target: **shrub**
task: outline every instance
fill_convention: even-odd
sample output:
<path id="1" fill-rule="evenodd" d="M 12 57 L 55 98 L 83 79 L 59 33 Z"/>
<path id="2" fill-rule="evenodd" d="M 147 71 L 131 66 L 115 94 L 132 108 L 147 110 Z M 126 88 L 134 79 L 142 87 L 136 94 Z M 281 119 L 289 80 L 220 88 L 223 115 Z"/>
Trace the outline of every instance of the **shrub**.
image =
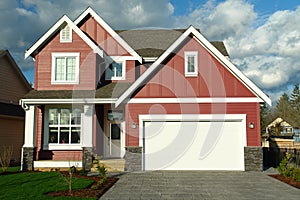
<path id="1" fill-rule="evenodd" d="M 104 178 L 107 176 L 107 171 L 106 167 L 102 164 L 98 166 L 97 169 L 99 173 L 100 176 Z"/>
<path id="2" fill-rule="evenodd" d="M 6 171 L 9 166 L 12 156 L 13 150 L 13 146 L 11 145 L 9 146 L 4 146 L 1 148 L 0 149 L 0 165 L 2 169 L 3 172 L 7 172 Z"/>

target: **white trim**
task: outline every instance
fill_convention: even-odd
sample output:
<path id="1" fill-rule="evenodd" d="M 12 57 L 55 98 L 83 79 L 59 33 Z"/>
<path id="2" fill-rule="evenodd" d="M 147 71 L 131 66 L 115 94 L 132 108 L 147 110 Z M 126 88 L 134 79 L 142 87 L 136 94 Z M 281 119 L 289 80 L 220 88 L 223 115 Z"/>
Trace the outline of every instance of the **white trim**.
<path id="1" fill-rule="evenodd" d="M 82 125 L 82 133 L 81 135 L 82 139 L 81 139 L 83 147 L 93 147 L 94 123 L 94 114 L 95 106 L 91 104 L 87 105 L 85 105 L 83 106 Z"/>
<path id="2" fill-rule="evenodd" d="M 143 57 L 144 62 L 155 62 L 155 59 L 156 61 L 158 57 Z"/>
<path id="3" fill-rule="evenodd" d="M 142 103 L 140 104 L 149 103 L 242 103 L 263 102 L 260 98 L 254 97 L 245 97 L 237 98 L 231 97 L 233 98 L 227 97 L 223 98 L 133 98 L 128 101 L 128 103 Z"/>
<path id="4" fill-rule="evenodd" d="M 74 32 L 78 34 L 83 40 L 84 41 L 90 46 L 93 51 L 93 52 L 99 54 L 103 59 L 103 50 L 102 50 L 84 33 L 65 15 L 59 19 L 40 39 L 30 48 L 25 52 L 25 59 L 29 57 L 32 54 L 43 44 L 52 36 L 58 31 L 56 30 L 60 30 L 61 26 L 66 22 Z"/>
<path id="5" fill-rule="evenodd" d="M 107 24 L 92 8 L 89 7 L 73 22 L 77 25 L 79 23 L 89 14 L 109 33 L 112 37 L 113 38 L 126 50 L 137 60 L 141 63 L 142 63 L 142 58 L 129 46 L 127 42 L 123 39 Z"/>
<path id="6" fill-rule="evenodd" d="M 55 52 L 51 54 L 52 56 L 52 62 L 51 66 L 52 66 L 51 80 L 51 84 L 79 84 L 79 80 L 80 62 L 80 53 L 78 52 Z M 69 81 L 65 80 L 63 81 L 59 81 L 55 80 L 56 58 L 59 57 L 75 57 L 76 66 L 75 79 L 76 80 Z"/>
<path id="7" fill-rule="evenodd" d="M 197 77 L 198 75 L 198 52 L 196 51 L 185 51 L 184 54 L 184 66 L 185 76 L 188 77 Z M 189 57 L 192 56 L 194 57 L 194 72 L 188 72 L 188 57 Z"/>
<path id="8" fill-rule="evenodd" d="M 82 150 L 82 147 L 84 147 L 80 144 L 54 144 L 50 143 L 46 146 L 45 144 L 43 147 L 44 150 Z M 82 137 L 82 134 L 81 135 Z"/>
<path id="9" fill-rule="evenodd" d="M 51 168 L 68 168 L 72 166 L 78 167 L 82 167 L 82 161 L 34 161 L 34 167 L 37 168 L 44 168 L 42 167 Z"/>
<path id="10" fill-rule="evenodd" d="M 199 121 L 197 122 L 206 121 L 211 121 L 209 122 L 218 121 L 243 121 L 244 139 L 243 145 L 247 147 L 246 128 L 246 114 L 154 114 L 150 115 L 139 115 L 139 146 L 143 146 L 143 123 L 147 121 Z"/>
<path id="11" fill-rule="evenodd" d="M 25 128 L 24 141 L 23 148 L 26 147 L 35 147 L 35 107 L 34 105 L 29 105 L 25 111 Z"/>
<path id="12" fill-rule="evenodd" d="M 115 103 L 117 99 L 115 98 L 98 98 L 100 99 L 94 98 L 85 98 L 87 99 L 81 98 L 77 98 L 79 99 L 73 98 L 75 99 L 21 99 L 20 102 L 20 106 L 21 104 L 23 108 L 26 108 L 26 105 L 43 104 L 84 104 L 82 103 L 89 104 L 111 104 Z"/>
<path id="13" fill-rule="evenodd" d="M 163 53 L 138 79 L 119 97 L 119 98 L 116 102 L 115 106 L 117 107 L 129 97 L 151 74 L 155 72 L 157 67 L 159 67 L 162 62 L 185 40 L 185 38 L 189 37 L 191 33 L 195 36 L 199 43 L 203 46 L 217 59 L 233 74 L 248 88 L 258 97 L 270 105 L 271 105 L 271 99 L 265 94 L 240 71 L 223 55 L 207 40 L 192 26 L 191 26 Z"/>

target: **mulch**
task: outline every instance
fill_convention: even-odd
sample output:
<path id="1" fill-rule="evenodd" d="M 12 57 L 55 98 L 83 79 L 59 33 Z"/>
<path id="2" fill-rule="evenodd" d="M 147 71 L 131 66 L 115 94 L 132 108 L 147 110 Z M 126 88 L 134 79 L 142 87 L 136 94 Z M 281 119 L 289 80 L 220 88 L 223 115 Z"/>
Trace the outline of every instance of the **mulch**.
<path id="1" fill-rule="evenodd" d="M 89 179 L 94 181 L 89 187 L 84 189 L 72 190 L 71 194 L 69 191 L 69 190 L 53 192 L 48 193 L 47 195 L 54 197 L 65 196 L 77 197 L 84 198 L 99 198 L 110 188 L 118 181 L 118 178 L 108 177 L 107 176 L 107 180 L 104 183 L 99 186 L 98 184 L 96 183 L 102 179 L 102 177 L 96 176 L 84 176 L 76 174 L 74 174 L 73 177 L 80 178 Z M 61 172 L 64 176 L 68 176 L 68 172 Z M 97 186 L 97 188 L 92 188 L 93 186 Z"/>
<path id="2" fill-rule="evenodd" d="M 275 175 L 269 175 L 269 176 L 277 179 L 290 185 L 299 189 L 300 189 L 300 182 L 298 182 L 293 178 L 289 178 L 282 176 L 284 175 L 277 174 L 273 174 Z"/>

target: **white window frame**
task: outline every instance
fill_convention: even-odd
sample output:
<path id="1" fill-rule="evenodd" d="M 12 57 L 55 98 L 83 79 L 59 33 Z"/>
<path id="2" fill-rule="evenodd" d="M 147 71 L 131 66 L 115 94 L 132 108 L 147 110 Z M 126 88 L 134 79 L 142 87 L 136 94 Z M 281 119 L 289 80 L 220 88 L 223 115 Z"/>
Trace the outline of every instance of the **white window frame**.
<path id="1" fill-rule="evenodd" d="M 80 143 L 67 144 L 55 143 L 49 143 L 49 119 L 49 109 L 72 109 L 72 107 L 66 106 L 45 106 L 44 123 L 44 136 L 43 140 L 44 142 L 43 149 L 46 150 L 82 150 L 83 138 L 83 115 L 83 108 L 81 108 L 82 113 L 81 111 L 80 138 Z M 79 127 L 79 125 L 70 125 L 73 127 Z M 58 140 L 59 142 L 59 137 Z"/>
<path id="2" fill-rule="evenodd" d="M 79 84 L 79 73 L 80 57 L 80 53 L 76 52 L 68 53 L 63 52 L 65 53 L 52 53 L 52 71 L 51 80 L 51 84 Z M 75 80 L 68 81 L 66 80 L 55 80 L 55 76 L 56 62 L 56 58 L 58 58 L 59 57 L 75 57 L 76 63 Z"/>
<path id="3" fill-rule="evenodd" d="M 111 79 L 107 79 L 106 72 L 107 74 L 107 70 L 110 64 L 112 64 L 112 62 L 106 65 L 105 74 L 105 80 L 126 80 L 126 60 L 124 58 L 120 57 L 116 58 L 112 57 L 113 62 L 122 64 L 122 75 L 121 77 L 117 77 L 116 78 L 115 73 L 114 71 L 114 76 L 111 77 Z"/>
<path id="4" fill-rule="evenodd" d="M 60 31 L 60 42 L 63 43 L 71 43 L 72 41 L 72 29 L 67 23 L 67 25 L 63 27 Z M 68 38 L 64 38 L 63 36 L 65 31 L 66 32 L 68 31 L 69 38 L 68 36 Z M 67 29 L 68 27 L 68 30 Z"/>
<path id="5" fill-rule="evenodd" d="M 197 77 L 198 75 L 198 52 L 196 51 L 187 51 L 185 52 L 184 53 L 184 60 L 185 76 L 188 77 Z M 192 56 L 194 57 L 194 69 L 195 71 L 193 72 L 189 72 L 188 69 L 188 57 L 189 57 Z"/>

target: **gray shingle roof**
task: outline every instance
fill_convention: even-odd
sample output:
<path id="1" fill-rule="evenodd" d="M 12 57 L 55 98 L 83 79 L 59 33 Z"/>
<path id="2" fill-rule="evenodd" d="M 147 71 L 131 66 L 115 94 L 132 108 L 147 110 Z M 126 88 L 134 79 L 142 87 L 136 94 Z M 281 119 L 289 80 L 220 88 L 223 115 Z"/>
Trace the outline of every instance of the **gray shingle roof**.
<path id="1" fill-rule="evenodd" d="M 41 91 L 33 90 L 31 91 L 24 96 L 24 99 L 65 99 L 92 98 L 116 98 L 120 96 L 131 84 L 131 83 L 124 82 L 122 83 L 111 83 L 101 87 L 99 89 L 95 90 L 39 90 Z"/>
<path id="2" fill-rule="evenodd" d="M 171 44 L 175 42 L 175 40 L 186 30 L 182 29 L 174 29 L 176 30 L 168 29 L 154 29 L 152 30 L 118 30 L 116 31 L 137 53 L 143 57 L 157 57 L 161 55 Z M 223 42 L 211 42 L 224 56 L 229 56 Z"/>

